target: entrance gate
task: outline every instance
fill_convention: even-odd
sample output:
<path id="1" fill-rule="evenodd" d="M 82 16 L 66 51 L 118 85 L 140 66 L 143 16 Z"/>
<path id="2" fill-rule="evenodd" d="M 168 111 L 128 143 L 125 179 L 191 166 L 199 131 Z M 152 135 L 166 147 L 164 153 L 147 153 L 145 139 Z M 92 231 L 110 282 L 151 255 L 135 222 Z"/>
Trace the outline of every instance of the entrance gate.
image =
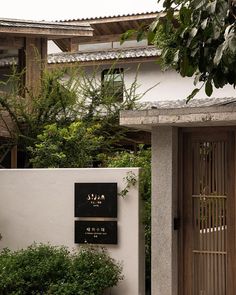
<path id="1" fill-rule="evenodd" d="M 235 234 L 235 141 L 234 131 L 230 131 L 218 130 L 215 128 L 207 131 L 201 129 L 191 132 L 183 132 L 183 166 L 182 190 L 183 194 L 182 205 L 182 260 L 182 290 L 184 295 L 235 295 L 236 285 Z"/>

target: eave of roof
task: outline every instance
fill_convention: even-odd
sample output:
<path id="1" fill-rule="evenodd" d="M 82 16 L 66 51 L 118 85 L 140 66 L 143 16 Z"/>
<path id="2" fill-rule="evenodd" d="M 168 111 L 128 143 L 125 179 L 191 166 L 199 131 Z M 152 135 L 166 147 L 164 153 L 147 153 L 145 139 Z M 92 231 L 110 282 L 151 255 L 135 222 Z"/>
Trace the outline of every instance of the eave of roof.
<path id="1" fill-rule="evenodd" d="M 61 64 L 61 65 L 77 63 L 83 63 L 85 64 L 89 62 L 93 62 L 110 61 L 118 60 L 135 59 L 144 58 L 159 57 L 161 51 L 152 46 L 147 47 L 125 48 L 117 50 L 117 49 L 102 51 L 81 52 L 69 53 L 65 52 L 53 54 L 48 55 L 48 65 L 54 65 Z M 18 61 L 16 57 L 9 57 L 0 59 L 0 67 L 5 67 L 17 64 Z"/>
<path id="2" fill-rule="evenodd" d="M 24 20 L 12 19 L 0 18 L 0 34 L 17 35 L 33 35 L 49 37 L 62 37 L 60 38 L 69 37 L 92 36 L 93 30 L 88 23 L 79 24 L 71 23 L 63 23 L 43 21 L 36 21 Z"/>
<path id="3" fill-rule="evenodd" d="M 118 60 L 134 58 L 149 57 L 156 57 L 160 55 L 160 50 L 159 50 L 152 46 L 148 47 L 140 47 L 130 49 L 132 48 L 115 49 L 103 51 L 80 52 L 72 53 L 66 53 L 50 54 L 48 57 L 48 63 L 51 64 L 59 64 L 81 62 L 97 61 L 112 60 Z"/>
<path id="4" fill-rule="evenodd" d="M 139 18 L 137 19 L 148 18 L 154 18 L 160 13 L 163 11 L 152 11 L 150 12 L 146 12 L 136 13 L 126 14 L 112 15 L 108 16 L 92 17 L 82 18 L 74 19 L 60 20 L 57 22 L 85 22 L 94 23 L 103 21 L 116 20 L 122 19 L 123 20 L 133 18 L 131 19 Z"/>
<path id="5" fill-rule="evenodd" d="M 156 102 L 144 104 L 142 110 L 132 111 L 122 111 L 120 115 L 120 125 L 126 126 L 138 129 L 149 130 L 149 131 L 155 126 L 166 126 L 187 127 L 210 126 L 229 126 L 236 125 L 236 97 L 227 97 L 225 98 L 194 99 L 188 104 L 186 104 L 186 100 Z"/>
<path id="6" fill-rule="evenodd" d="M 90 18 L 73 19 L 61 21 L 59 22 L 64 23 L 74 23 L 81 24 L 86 22 L 89 23 L 94 30 L 94 36 L 115 35 L 119 35 L 125 32 L 130 29 L 138 30 L 142 26 L 148 26 L 156 19 L 157 15 L 163 12 L 147 12 L 145 13 L 137 13 L 120 15 L 100 17 Z"/>

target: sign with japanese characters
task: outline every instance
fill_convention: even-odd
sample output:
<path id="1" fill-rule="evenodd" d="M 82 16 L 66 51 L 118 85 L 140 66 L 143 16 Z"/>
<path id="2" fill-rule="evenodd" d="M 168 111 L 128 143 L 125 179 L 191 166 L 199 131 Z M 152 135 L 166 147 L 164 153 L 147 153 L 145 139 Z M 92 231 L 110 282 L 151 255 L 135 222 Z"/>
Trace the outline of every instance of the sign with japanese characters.
<path id="1" fill-rule="evenodd" d="M 117 221 L 75 221 L 75 243 L 84 244 L 117 244 Z"/>
<path id="2" fill-rule="evenodd" d="M 75 183 L 75 217 L 108 217 L 117 218 L 117 183 Z"/>

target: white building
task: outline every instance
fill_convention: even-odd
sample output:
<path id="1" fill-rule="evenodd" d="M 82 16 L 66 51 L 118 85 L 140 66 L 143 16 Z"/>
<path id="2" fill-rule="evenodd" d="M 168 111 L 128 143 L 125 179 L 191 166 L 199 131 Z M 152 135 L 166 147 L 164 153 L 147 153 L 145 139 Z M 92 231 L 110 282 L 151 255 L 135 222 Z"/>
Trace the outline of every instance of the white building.
<path id="1" fill-rule="evenodd" d="M 107 74 L 107 70 L 115 63 L 115 75 L 124 75 L 124 81 L 127 85 L 132 84 L 139 66 L 138 82 L 141 86 L 138 90 L 142 93 L 152 87 L 141 100 L 148 103 L 145 110 L 133 112 L 129 111 L 121 115 L 121 125 L 142 129 L 152 133 L 153 171 L 152 219 L 152 295 L 210 295 L 230 295 L 235 293 L 236 259 L 235 234 L 236 230 L 235 213 L 235 137 L 236 114 L 234 101 L 236 96 L 234 87 L 229 86 L 214 90 L 211 99 L 207 98 L 203 88 L 187 106 L 185 100 L 194 87 L 192 78 L 181 78 L 179 74 L 171 70 L 162 72 L 157 62 L 160 52 L 145 40 L 139 43 L 134 40 L 127 41 L 121 46 L 119 42 L 121 34 L 130 29 L 136 29 L 143 24 L 147 25 L 155 19 L 156 13 L 139 14 L 88 19 L 69 20 L 65 23 L 84 24 L 90 24 L 94 31 L 93 36 L 54 40 L 57 47 L 48 56 L 48 68 L 83 66 L 89 73 L 94 67 L 101 66 L 98 75 L 102 79 Z M 206 203 L 207 207 L 209 224 L 202 224 L 200 206 L 206 208 Z M 0 62 L 1 69 L 8 67 L 12 62 L 9 56 L 4 56 Z M 207 203 L 211 198 L 215 199 L 215 204 Z M 224 219 L 226 215 L 229 222 L 226 227 Z M 227 250 L 223 245 L 227 239 Z M 222 247 L 218 248 L 218 238 Z M 227 184 L 230 190 L 224 191 Z M 202 157 L 203 152 L 208 155 Z M 203 249 L 201 242 L 205 243 Z M 226 294 L 226 284 L 228 288 Z"/>

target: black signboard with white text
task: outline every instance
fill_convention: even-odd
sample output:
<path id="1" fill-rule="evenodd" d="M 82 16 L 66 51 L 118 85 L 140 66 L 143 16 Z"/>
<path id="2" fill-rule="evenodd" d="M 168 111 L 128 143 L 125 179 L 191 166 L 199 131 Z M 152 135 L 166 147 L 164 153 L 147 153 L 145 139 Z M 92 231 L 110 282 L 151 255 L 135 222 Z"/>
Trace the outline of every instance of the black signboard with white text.
<path id="1" fill-rule="evenodd" d="M 75 243 L 82 244 L 117 244 L 117 221 L 75 221 Z"/>
<path id="2" fill-rule="evenodd" d="M 75 217 L 106 217 L 117 218 L 117 183 L 75 183 Z"/>

